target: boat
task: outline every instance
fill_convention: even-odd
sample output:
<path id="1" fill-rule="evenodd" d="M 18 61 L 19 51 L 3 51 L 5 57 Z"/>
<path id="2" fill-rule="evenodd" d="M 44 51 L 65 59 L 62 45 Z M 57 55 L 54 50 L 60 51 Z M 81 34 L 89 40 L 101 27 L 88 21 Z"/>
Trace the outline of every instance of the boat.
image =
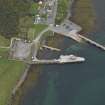
<path id="1" fill-rule="evenodd" d="M 60 64 L 61 63 L 66 63 L 79 62 L 84 62 L 85 60 L 85 58 L 76 56 L 71 54 L 72 55 L 61 55 L 58 60 Z"/>

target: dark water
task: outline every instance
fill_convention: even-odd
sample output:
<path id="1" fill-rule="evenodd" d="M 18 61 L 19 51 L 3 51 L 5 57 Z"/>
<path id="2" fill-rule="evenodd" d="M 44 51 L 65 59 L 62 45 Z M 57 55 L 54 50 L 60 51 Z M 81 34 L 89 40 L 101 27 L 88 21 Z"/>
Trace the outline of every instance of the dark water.
<path id="1" fill-rule="evenodd" d="M 86 58 L 86 62 L 78 64 L 74 64 L 56 65 L 51 65 L 43 66 L 42 75 L 40 79 L 40 82 L 37 87 L 36 85 L 30 88 L 25 94 L 21 102 L 21 105 L 105 105 L 105 52 L 101 51 L 100 49 L 96 48 L 93 46 L 85 43 L 81 44 L 75 43 L 71 45 L 70 42 L 70 40 L 65 40 L 64 44 L 68 45 L 66 49 L 62 53 L 68 54 L 72 53 L 78 55 L 78 56 L 82 56 Z M 105 0 L 92 0 L 93 2 L 93 7 L 96 13 L 97 19 L 96 23 L 97 29 L 95 32 L 89 33 L 91 38 L 101 43 L 105 44 Z"/>

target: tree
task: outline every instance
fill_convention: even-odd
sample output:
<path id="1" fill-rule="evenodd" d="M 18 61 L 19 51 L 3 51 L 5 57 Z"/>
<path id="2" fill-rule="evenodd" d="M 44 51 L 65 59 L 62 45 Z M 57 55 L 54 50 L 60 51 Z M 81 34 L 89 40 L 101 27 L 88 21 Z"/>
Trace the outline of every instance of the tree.
<path id="1" fill-rule="evenodd" d="M 19 20 L 20 18 L 29 14 L 30 3 L 26 0 L 0 0 L 0 35 L 2 35 L 6 37 L 6 38 L 10 38 L 17 35 L 19 32 Z"/>

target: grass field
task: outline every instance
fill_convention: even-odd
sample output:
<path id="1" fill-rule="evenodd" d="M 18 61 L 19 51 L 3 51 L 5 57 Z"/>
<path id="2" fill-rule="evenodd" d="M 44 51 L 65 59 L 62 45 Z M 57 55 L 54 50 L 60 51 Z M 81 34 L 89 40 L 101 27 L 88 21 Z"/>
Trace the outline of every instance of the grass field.
<path id="1" fill-rule="evenodd" d="M 9 53 L 9 49 L 7 48 L 0 48 L 0 57 L 7 58 Z"/>
<path id="2" fill-rule="evenodd" d="M 13 88 L 16 84 L 23 72 L 25 68 L 25 67 L 24 63 L 16 61 L 9 61 L 6 59 L 4 59 L 0 58 L 0 105 L 6 105 L 9 99 Z"/>
<path id="3" fill-rule="evenodd" d="M 9 46 L 10 42 L 10 40 L 5 38 L 6 37 L 4 37 L 0 35 L 0 46 Z"/>
<path id="4" fill-rule="evenodd" d="M 28 33 L 28 39 L 33 40 L 36 36 L 37 38 L 38 34 L 46 28 L 49 27 L 47 25 L 43 24 L 34 24 L 32 27 L 32 29 L 31 27 Z"/>
<path id="5" fill-rule="evenodd" d="M 7 105 L 7 103 L 10 97 L 13 87 L 15 87 L 15 86 L 17 82 L 18 79 L 19 81 L 20 77 L 24 71 L 25 67 L 25 64 L 21 62 L 17 61 L 12 61 L 8 60 L 7 56 L 8 58 L 9 49 L 7 48 L 2 48 L 0 47 L 0 105 Z M 4 38 L 5 37 L 0 36 L 0 46 L 4 46 L 4 47 L 9 46 L 10 41 L 9 40 Z"/>
<path id="6" fill-rule="evenodd" d="M 94 25 L 95 17 L 95 15 L 92 7 L 92 3 L 91 2 L 93 1 L 89 0 L 76 0 L 75 4 L 74 5 L 73 15 L 72 20 L 76 22 L 78 24 L 83 28 L 83 32 L 86 32 L 84 33 L 91 31 Z"/>

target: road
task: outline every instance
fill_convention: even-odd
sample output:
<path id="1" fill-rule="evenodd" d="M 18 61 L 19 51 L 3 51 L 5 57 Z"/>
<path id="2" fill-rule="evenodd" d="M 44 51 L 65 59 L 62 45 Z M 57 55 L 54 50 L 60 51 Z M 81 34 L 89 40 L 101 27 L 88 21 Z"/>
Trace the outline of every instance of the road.
<path id="1" fill-rule="evenodd" d="M 34 41 L 33 39 L 32 48 L 32 53 L 34 61 L 35 60 L 39 60 L 37 58 L 37 54 L 40 47 L 39 44 L 40 46 L 40 40 L 44 33 L 48 31 L 49 30 L 57 33 L 61 33 L 60 34 L 73 39 L 79 42 L 82 40 L 77 36 L 75 35 L 73 30 L 78 31 L 82 30 L 81 29 L 81 27 L 77 25 L 72 22 L 71 22 L 67 19 L 69 15 L 70 17 L 69 9 L 68 7 L 68 12 L 66 20 L 63 21 L 59 27 L 54 27 L 56 15 L 57 13 L 58 4 L 58 0 L 54 0 L 53 6 L 51 7 L 52 9 L 52 14 L 49 15 L 47 21 L 48 25 L 49 24 L 48 28 L 44 29 L 38 36 Z M 49 25 L 52 24 L 52 26 Z M 68 27 L 70 28 L 65 28 Z"/>
<path id="2" fill-rule="evenodd" d="M 54 32 L 59 33 L 59 35 L 64 35 L 62 36 L 68 37 L 78 42 L 81 42 L 81 38 L 79 37 L 78 36 L 75 31 L 75 30 L 70 31 L 64 30 L 64 29 L 60 27 L 61 28 L 57 27 L 51 27 L 51 29 L 50 30 Z"/>
<path id="3" fill-rule="evenodd" d="M 36 59 L 37 61 L 37 54 L 40 47 L 39 44 L 40 46 L 40 40 L 44 33 L 48 31 L 50 28 L 51 27 L 49 27 L 45 29 L 37 36 L 39 37 L 35 37 L 37 38 L 33 40 L 32 47 L 33 45 L 32 49 L 33 59 Z M 55 20 L 57 12 L 58 4 L 58 0 L 54 0 L 54 6 L 52 6 L 52 14 L 48 16 L 47 23 L 50 24 L 54 25 L 55 24 Z"/>
<path id="4" fill-rule="evenodd" d="M 50 26 L 50 24 L 54 25 L 55 24 L 55 20 L 57 12 L 58 4 L 58 0 L 53 0 L 53 6 L 51 7 L 52 13 L 48 15 L 47 20 L 47 24 L 49 24 Z"/>
<path id="5" fill-rule="evenodd" d="M 44 33 L 48 31 L 49 29 L 49 27 L 45 29 L 35 38 L 37 39 L 33 40 L 32 45 L 32 51 L 33 59 L 37 59 L 37 54 L 40 48 L 40 40 Z"/>

